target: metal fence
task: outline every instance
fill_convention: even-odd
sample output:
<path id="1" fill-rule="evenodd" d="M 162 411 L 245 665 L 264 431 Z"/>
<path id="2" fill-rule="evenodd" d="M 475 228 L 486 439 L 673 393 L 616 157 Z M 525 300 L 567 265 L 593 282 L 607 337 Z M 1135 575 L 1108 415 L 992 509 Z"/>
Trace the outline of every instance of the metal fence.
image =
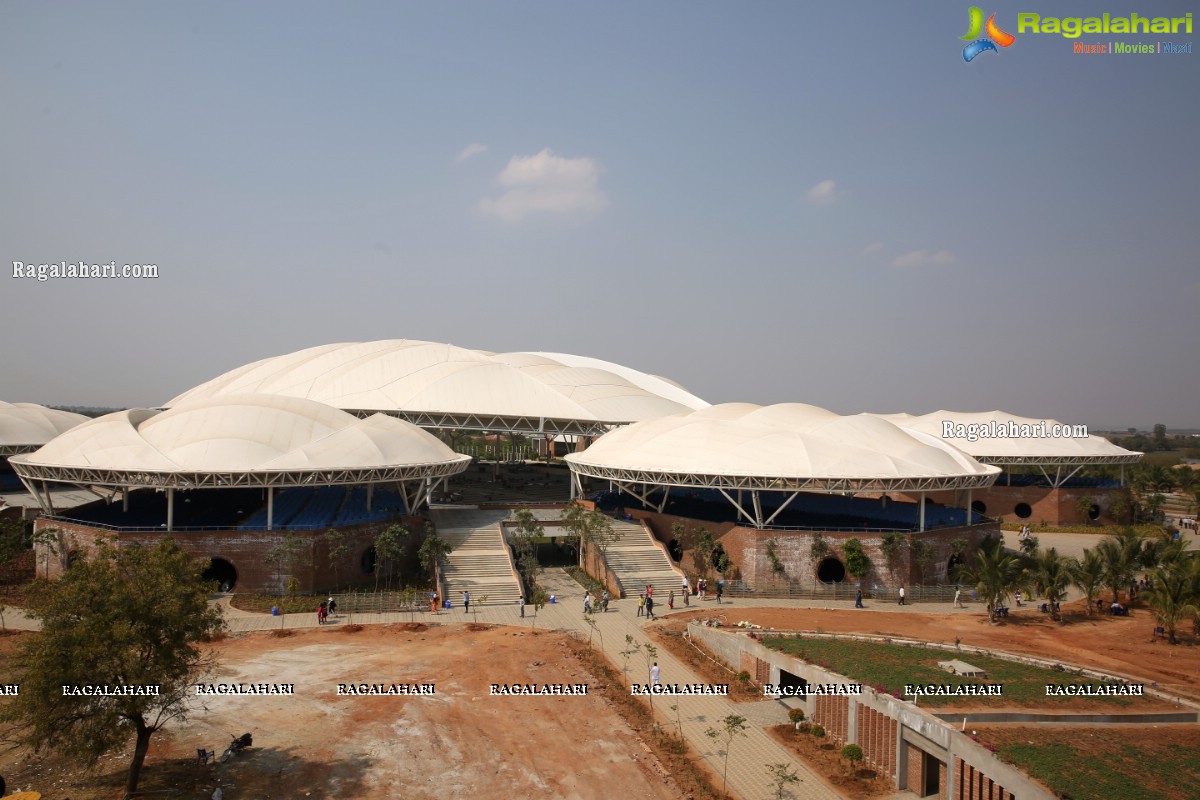
<path id="1" fill-rule="evenodd" d="M 740 581 L 726 581 L 724 594 L 728 597 L 846 601 L 855 599 L 859 585 L 846 582 L 833 584 L 790 582 L 773 582 L 751 587 Z M 926 602 L 952 602 L 956 591 L 961 588 L 963 600 L 973 600 L 975 593 L 971 588 L 950 585 L 905 586 L 905 598 L 907 603 Z M 886 587 L 878 585 L 861 586 L 864 599 L 885 602 L 898 602 L 898 587 Z"/>

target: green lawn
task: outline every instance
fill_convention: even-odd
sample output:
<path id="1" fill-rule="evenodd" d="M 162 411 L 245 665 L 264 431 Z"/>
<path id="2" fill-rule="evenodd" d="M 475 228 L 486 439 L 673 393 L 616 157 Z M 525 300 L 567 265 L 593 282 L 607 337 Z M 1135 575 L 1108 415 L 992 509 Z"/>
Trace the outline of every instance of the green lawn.
<path id="1" fill-rule="evenodd" d="M 1041 781 L 1056 792 L 1077 800 L 1113 800 L 1117 798 L 1137 798 L 1141 800 L 1174 800 L 1200 797 L 1200 746 L 1195 743 L 1196 736 L 1184 734 L 1182 740 L 1175 739 L 1178 726 L 1139 728 L 1026 729 L 1022 731 L 987 729 L 980 732 L 985 739 L 997 741 L 999 756 Z"/>
<path id="2" fill-rule="evenodd" d="M 939 684 L 960 685 L 1001 683 L 1004 687 L 1002 697 L 946 696 L 920 696 L 919 705 L 939 707 L 958 707 L 1025 708 L 1048 712 L 1068 711 L 1081 701 L 1070 697 L 1046 697 L 1045 684 L 1088 683 L 1069 674 L 968 653 L 958 654 L 945 650 L 863 642 L 775 637 L 763 640 L 763 644 L 848 677 L 854 681 L 902 697 L 905 684 Z M 952 675 L 938 667 L 937 662 L 957 658 L 987 671 L 987 679 L 983 681 Z M 1085 702 L 1098 702 L 1110 705 L 1115 712 L 1147 704 L 1148 697 L 1086 697 Z"/>

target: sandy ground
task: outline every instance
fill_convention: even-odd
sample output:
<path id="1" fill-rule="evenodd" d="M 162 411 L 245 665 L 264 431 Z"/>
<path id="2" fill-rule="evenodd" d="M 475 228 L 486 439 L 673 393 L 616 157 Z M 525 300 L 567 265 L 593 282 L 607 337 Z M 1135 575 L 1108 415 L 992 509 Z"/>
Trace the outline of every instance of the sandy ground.
<path id="1" fill-rule="evenodd" d="M 294 697 L 206 697 L 187 723 L 175 725 L 154 739 L 141 788 L 176 787 L 180 798 L 208 798 L 219 784 L 226 798 L 454 798 L 509 800 L 515 797 L 596 798 L 606 797 L 675 798 L 682 796 L 662 767 L 598 691 L 585 697 L 490 697 L 490 683 L 591 683 L 591 678 L 568 650 L 564 635 L 503 627 L 473 631 L 463 624 L 422 629 L 421 624 L 366 627 L 354 633 L 339 627 L 301 630 L 283 639 L 265 633 L 243 634 L 221 642 L 217 648 L 222 666 L 212 681 L 295 683 Z M 107 759 L 97 775 L 80 777 L 53 760 L 9 753 L 0 755 L 0 766 L 11 787 L 39 788 L 47 800 L 119 797 L 126 759 Z M 422 683 L 435 682 L 437 695 L 421 697 L 337 697 L 337 683 Z M 203 767 L 195 762 L 196 748 L 222 751 L 232 735 L 252 731 L 255 745 L 224 765 Z M 17 637 L 9 637 L 2 650 L 9 650 Z"/>
<path id="2" fill-rule="evenodd" d="M 1015 610 L 1005 623 L 992 625 L 977 603 L 951 613 L 876 611 L 870 610 L 778 609 L 726 606 L 670 617 L 671 623 L 724 615 L 724 625 L 746 620 L 772 629 L 800 631 L 850 632 L 912 638 L 953 644 L 957 637 L 962 644 L 1003 650 L 1110 672 L 1148 683 L 1157 682 L 1164 691 L 1200 701 L 1200 643 L 1189 633 L 1180 637 L 1181 644 L 1174 646 L 1153 637 L 1154 622 L 1148 611 L 1135 607 L 1131 617 L 1086 616 L 1081 601 L 1063 606 L 1065 623 L 1056 623 L 1034 609 Z"/>

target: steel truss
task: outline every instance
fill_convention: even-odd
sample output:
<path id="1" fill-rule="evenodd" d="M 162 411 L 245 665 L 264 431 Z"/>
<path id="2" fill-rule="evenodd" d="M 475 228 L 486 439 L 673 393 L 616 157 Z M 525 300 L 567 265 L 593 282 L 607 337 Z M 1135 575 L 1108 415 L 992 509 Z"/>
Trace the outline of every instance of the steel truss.
<path id="1" fill-rule="evenodd" d="M 666 506 L 672 486 L 717 489 L 750 526 L 760 529 L 768 527 L 801 493 L 915 492 L 919 494 L 919 531 L 925 531 L 924 499 L 927 492 L 953 490 L 966 490 L 968 521 L 970 517 L 971 489 L 990 487 L 999 475 L 999 470 L 989 474 L 944 477 L 880 479 L 874 478 L 783 478 L 630 470 L 589 465 L 569 460 L 573 486 L 580 487 L 580 476 L 610 481 L 621 491 L 629 494 L 662 513 Z M 789 497 L 765 519 L 759 491 L 790 491 Z M 662 488 L 664 493 L 661 502 L 653 503 L 649 499 L 652 492 Z M 749 507 L 743 496 L 749 491 Z"/>
<path id="2" fill-rule="evenodd" d="M 976 460 L 982 463 L 999 466 L 1008 465 L 1023 465 L 1056 467 L 1065 466 L 1114 465 L 1138 463 L 1144 458 L 1144 453 L 1131 453 L 1127 455 L 1057 456 L 973 456 Z"/>
<path id="3" fill-rule="evenodd" d="M 629 423 L 547 418 L 541 417 L 409 411 L 401 410 L 346 410 L 358 417 L 364 418 L 381 413 L 404 420 L 422 428 L 443 428 L 480 431 L 492 433 L 504 433 L 599 436 L 618 426 Z"/>

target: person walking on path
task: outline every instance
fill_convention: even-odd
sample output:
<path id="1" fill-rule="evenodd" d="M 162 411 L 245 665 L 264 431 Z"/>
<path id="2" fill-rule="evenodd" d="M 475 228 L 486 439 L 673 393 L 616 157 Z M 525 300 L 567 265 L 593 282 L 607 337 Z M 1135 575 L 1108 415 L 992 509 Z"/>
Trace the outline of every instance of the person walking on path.
<path id="1" fill-rule="evenodd" d="M 723 595 L 725 582 L 723 578 L 718 580 L 716 596 L 716 601 L 719 605 L 722 601 Z"/>
<path id="2" fill-rule="evenodd" d="M 652 688 L 660 686 L 660 669 L 656 661 L 654 662 L 650 672 Z"/>
<path id="3" fill-rule="evenodd" d="M 644 591 L 640 596 L 638 605 L 637 616 L 642 616 L 645 612 L 646 603 L 647 599 Z"/>
<path id="4" fill-rule="evenodd" d="M 319 606 L 318 611 L 317 609 L 318 624 L 321 625 L 325 623 L 327 616 L 327 608 L 326 601 L 322 601 Z"/>
<path id="5" fill-rule="evenodd" d="M 961 601 L 961 589 L 958 587 L 956 587 L 954 598 L 954 608 L 965 608 Z"/>
<path id="6" fill-rule="evenodd" d="M 524 618 L 525 614 L 525 598 L 522 596 L 519 601 L 520 615 L 521 618 Z"/>
<path id="7" fill-rule="evenodd" d="M 438 597 L 436 592 L 431 592 L 430 596 L 431 604 L 431 613 L 436 614 L 438 613 Z"/>
<path id="8" fill-rule="evenodd" d="M 652 596 L 646 596 L 646 606 L 645 608 L 647 617 L 652 620 L 655 619 L 653 610 L 654 602 Z"/>
<path id="9" fill-rule="evenodd" d="M 465 591 L 463 593 L 464 612 L 469 614 L 469 609 L 470 599 L 469 592 Z"/>
<path id="10" fill-rule="evenodd" d="M 675 594 L 674 590 L 671 590 L 668 597 L 668 606 L 669 610 L 673 610 L 674 606 L 674 602 Z"/>
<path id="11" fill-rule="evenodd" d="M 856 590 L 855 608 L 863 608 L 862 595 L 861 587 Z"/>
<path id="12" fill-rule="evenodd" d="M 609 591 L 606 589 L 602 592 L 601 609 L 604 613 L 608 611 L 609 602 L 611 597 Z"/>
<path id="13" fill-rule="evenodd" d="M 585 615 L 589 615 L 592 610 L 592 598 L 589 591 L 587 591 L 584 596 L 583 603 L 583 610 Z"/>
<path id="14" fill-rule="evenodd" d="M 905 596 L 905 590 L 903 586 L 899 588 L 898 597 L 898 605 L 906 605 Z"/>

